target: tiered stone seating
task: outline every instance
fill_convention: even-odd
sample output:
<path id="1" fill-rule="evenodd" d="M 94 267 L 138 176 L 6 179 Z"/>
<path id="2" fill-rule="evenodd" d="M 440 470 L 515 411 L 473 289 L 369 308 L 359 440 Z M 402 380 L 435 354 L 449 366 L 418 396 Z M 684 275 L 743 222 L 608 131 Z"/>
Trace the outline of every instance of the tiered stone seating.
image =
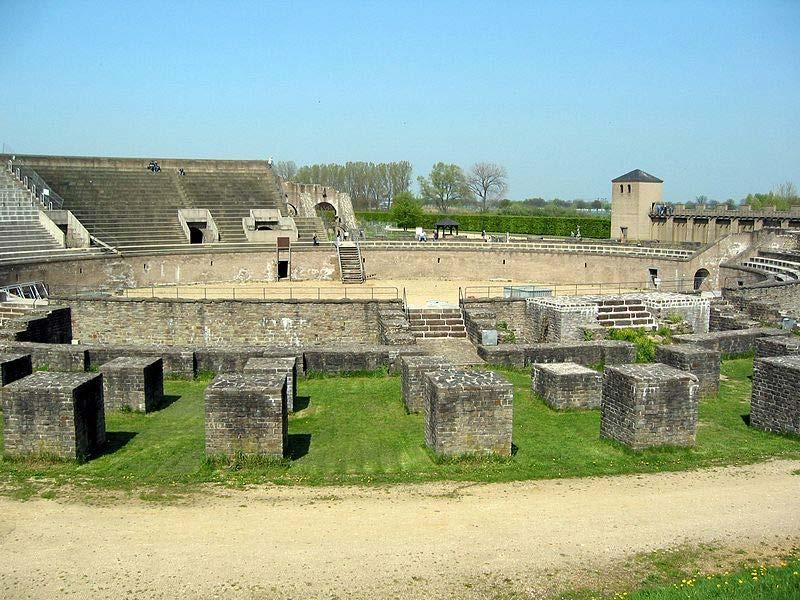
<path id="1" fill-rule="evenodd" d="M 178 221 L 178 209 L 187 207 L 177 184 L 177 175 L 165 171 L 154 175 L 143 167 L 138 171 L 103 167 L 60 167 L 40 166 L 34 165 L 35 170 L 65 201 L 64 208 L 70 210 L 93 235 L 110 245 L 120 248 L 148 245 L 179 244 L 188 244 Z"/>
<path id="2" fill-rule="evenodd" d="M 220 242 L 247 242 L 241 219 L 250 216 L 250 209 L 280 209 L 280 199 L 275 181 L 268 173 L 250 172 L 196 172 L 189 171 L 185 177 L 178 177 L 178 181 L 192 207 L 209 209 L 220 233 Z M 311 239 L 312 233 L 307 239 Z"/>
<path id="3" fill-rule="evenodd" d="M 307 242 L 312 240 L 315 233 L 317 234 L 319 240 L 323 241 L 328 239 L 324 224 L 321 218 L 317 217 L 305 217 L 295 216 L 294 219 L 298 232 L 298 240 Z"/>
<path id="4" fill-rule="evenodd" d="M 781 281 L 790 281 L 800 279 L 800 256 L 789 253 L 782 253 L 766 251 L 760 251 L 758 255 L 751 258 L 742 265 L 754 268 L 773 274 L 775 278 Z"/>

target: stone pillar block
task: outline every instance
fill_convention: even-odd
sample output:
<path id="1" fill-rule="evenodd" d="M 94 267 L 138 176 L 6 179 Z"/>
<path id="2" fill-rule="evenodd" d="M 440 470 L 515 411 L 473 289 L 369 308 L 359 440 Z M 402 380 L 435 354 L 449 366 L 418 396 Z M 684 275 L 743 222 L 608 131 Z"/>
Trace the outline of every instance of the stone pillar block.
<path id="1" fill-rule="evenodd" d="M 661 345 L 656 348 L 656 361 L 693 374 L 698 378 L 701 394 L 708 395 L 717 395 L 719 388 L 721 356 L 720 351 L 691 344 L 678 344 L 674 345 Z"/>
<path id="2" fill-rule="evenodd" d="M 782 357 L 771 357 L 755 360 L 752 390 L 750 422 L 751 426 L 768 431 L 800 435 L 800 356 L 784 356 Z"/>
<path id="3" fill-rule="evenodd" d="M 400 356 L 400 363 L 402 398 L 408 412 L 423 412 L 425 405 L 425 374 L 453 367 L 449 360 L 440 356 Z"/>
<path id="4" fill-rule="evenodd" d="M 511 455 L 512 446 L 513 408 L 513 385 L 502 377 L 492 372 L 466 371 L 451 369 L 425 374 L 425 425 L 426 445 L 435 453 L 441 455 L 485 454 Z"/>
<path id="5" fill-rule="evenodd" d="M 240 374 L 223 374 L 216 377 L 208 387 L 205 394 L 205 450 L 208 455 L 222 454 L 231 457 L 237 454 L 283 457 L 287 447 L 288 438 L 287 377 L 285 373 L 275 374 L 244 373 Z"/>
<path id="6" fill-rule="evenodd" d="M 792 336 L 781 337 L 765 337 L 756 339 L 755 359 L 779 356 L 785 356 L 800 355 L 800 337 Z"/>
<path id="7" fill-rule="evenodd" d="M 534 364 L 532 368 L 532 391 L 540 396 L 549 407 L 556 410 L 575 409 L 588 409 L 599 408 L 601 403 L 603 374 L 599 372 L 584 366 L 569 362 L 562 363 Z"/>
<path id="8" fill-rule="evenodd" d="M 104 364 L 99 368 L 103 376 L 105 410 L 129 409 L 134 411 L 149 412 L 158 409 L 163 402 L 163 362 L 161 358 L 143 357 L 119 357 Z"/>
<path id="9" fill-rule="evenodd" d="M 650 364 L 632 364 L 607 367 L 604 375 L 601 411 L 601 437 L 615 440 L 635 450 L 658 446 L 692 446 L 695 442 L 698 413 L 699 384 L 697 377 L 687 372 L 660 363 Z"/>
<path id="10" fill-rule="evenodd" d="M 287 412 L 293 412 L 297 394 L 298 359 L 295 357 L 287 357 L 283 358 L 275 357 L 255 357 L 247 360 L 244 369 L 244 373 L 275 374 L 285 374 L 287 378 Z"/>
<path id="11" fill-rule="evenodd" d="M 68 459 L 84 459 L 96 452 L 104 445 L 106 440 L 104 412 L 102 375 L 82 373 L 37 372 L 5 386 L 1 390 L 4 418 L 4 435 L 5 453 L 14 456 L 49 454 Z"/>
<path id="12" fill-rule="evenodd" d="M 4 353 L 0 353 L 0 388 L 22 378 L 32 374 L 32 360 L 30 354 Z"/>

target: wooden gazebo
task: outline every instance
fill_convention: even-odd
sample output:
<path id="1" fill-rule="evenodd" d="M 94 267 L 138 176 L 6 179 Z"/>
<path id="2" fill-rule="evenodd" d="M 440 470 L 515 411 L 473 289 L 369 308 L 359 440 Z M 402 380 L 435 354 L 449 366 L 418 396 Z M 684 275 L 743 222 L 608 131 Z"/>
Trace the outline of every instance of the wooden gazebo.
<path id="1" fill-rule="evenodd" d="M 455 228 L 455 235 L 458 235 L 459 223 L 451 219 L 443 219 L 435 222 L 435 228 L 437 232 L 441 229 L 441 234 L 443 238 L 446 234 L 445 230 L 449 229 L 450 235 L 453 235 L 453 231 Z"/>

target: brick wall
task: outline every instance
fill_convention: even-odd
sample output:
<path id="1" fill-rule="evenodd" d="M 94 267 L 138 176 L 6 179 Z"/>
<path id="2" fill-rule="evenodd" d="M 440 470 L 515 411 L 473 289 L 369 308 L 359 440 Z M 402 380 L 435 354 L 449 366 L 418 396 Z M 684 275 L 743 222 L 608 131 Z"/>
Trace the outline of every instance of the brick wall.
<path id="1" fill-rule="evenodd" d="M 123 344 L 135 339 L 143 344 L 201 346 L 258 345 L 290 347 L 295 346 L 314 346 L 337 343 L 374 344 L 379 342 L 378 308 L 387 305 L 400 305 L 399 301 L 384 302 L 354 300 L 286 301 L 143 299 L 106 298 L 71 300 L 73 336 L 83 343 L 101 342 L 111 344 Z"/>
<path id="2" fill-rule="evenodd" d="M 481 309 L 485 315 L 493 312 L 496 323 L 506 322 L 509 330 L 514 334 L 516 343 L 530 343 L 538 341 L 532 337 L 531 325 L 526 312 L 526 299 L 508 299 L 502 298 L 474 299 L 470 298 L 463 301 L 465 310 L 477 315 Z M 470 339 L 475 337 L 474 331 Z"/>
<path id="3" fill-rule="evenodd" d="M 572 362 L 586 366 L 591 366 L 599 364 L 620 364 L 634 362 L 636 353 L 635 345 L 629 342 L 610 340 L 595 340 L 586 342 L 548 343 L 532 344 L 506 344 L 495 346 L 478 346 L 478 355 L 490 364 L 501 364 L 520 367 L 529 366 L 535 363 L 547 363 Z"/>
<path id="4" fill-rule="evenodd" d="M 800 435 L 800 357 L 796 356 L 761 358 L 754 362 L 754 369 L 750 421 L 752 426 L 769 431 L 788 433 Z"/>
<path id="5" fill-rule="evenodd" d="M 758 338 L 770 336 L 785 336 L 786 332 L 782 330 L 769 328 L 753 328 L 741 330 L 719 331 L 702 334 L 685 334 L 673 336 L 676 343 L 688 343 L 715 350 L 723 354 L 733 354 L 750 352 L 755 350 L 755 345 Z"/>
<path id="6" fill-rule="evenodd" d="M 701 394 L 714 395 L 719 391 L 720 369 L 720 351 L 689 344 L 676 344 L 674 345 L 659 345 L 656 349 L 656 362 L 662 363 L 693 374 L 698 378 Z"/>

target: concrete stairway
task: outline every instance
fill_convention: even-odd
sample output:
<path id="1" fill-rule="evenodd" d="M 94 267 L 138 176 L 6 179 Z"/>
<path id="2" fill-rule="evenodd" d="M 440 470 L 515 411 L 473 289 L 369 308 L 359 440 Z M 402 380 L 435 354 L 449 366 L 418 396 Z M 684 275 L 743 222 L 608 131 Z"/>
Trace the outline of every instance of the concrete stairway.
<path id="1" fill-rule="evenodd" d="M 143 168 L 139 171 L 125 170 L 103 167 L 40 167 L 33 165 L 39 174 L 65 201 L 64 208 L 70 210 L 92 234 L 108 244 L 119 248 L 166 244 L 189 244 L 178 221 L 178 209 L 186 206 L 177 184 L 177 175 L 166 172 L 154 174 Z"/>
<path id="2" fill-rule="evenodd" d="M 328 238 L 323 221 L 318 217 L 303 217 L 295 216 L 294 218 L 295 224 L 298 230 L 298 241 L 303 241 L 307 242 L 312 240 L 315 233 L 317 234 L 319 241 L 326 241 Z"/>
<path id="3" fill-rule="evenodd" d="M 343 242 L 338 247 L 338 256 L 342 279 L 343 284 L 361 283 L 365 280 L 360 252 L 355 243 Z"/>
<path id="4" fill-rule="evenodd" d="M 0 178 L 0 259 L 24 259 L 60 250 L 62 245 L 40 224 L 38 208 L 33 204 L 30 196 L 14 179 L 7 171 L 1 169 Z"/>
<path id="5" fill-rule="evenodd" d="M 417 338 L 466 338 L 466 330 L 460 308 L 408 308 L 408 316 L 411 333 Z"/>
<path id="6" fill-rule="evenodd" d="M 640 300 L 632 299 L 611 299 L 609 300 L 603 300 L 598 303 L 598 311 L 597 320 L 602 326 L 612 328 L 637 328 L 656 329 L 657 325 L 656 321 Z"/>
<path id="7" fill-rule="evenodd" d="M 176 178 L 192 207 L 209 209 L 219 229 L 221 242 L 247 242 L 241 219 L 250 216 L 250 209 L 280 209 L 280 200 L 277 187 L 271 173 L 245 172 L 204 172 L 194 173 L 190 171 L 186 176 Z"/>

